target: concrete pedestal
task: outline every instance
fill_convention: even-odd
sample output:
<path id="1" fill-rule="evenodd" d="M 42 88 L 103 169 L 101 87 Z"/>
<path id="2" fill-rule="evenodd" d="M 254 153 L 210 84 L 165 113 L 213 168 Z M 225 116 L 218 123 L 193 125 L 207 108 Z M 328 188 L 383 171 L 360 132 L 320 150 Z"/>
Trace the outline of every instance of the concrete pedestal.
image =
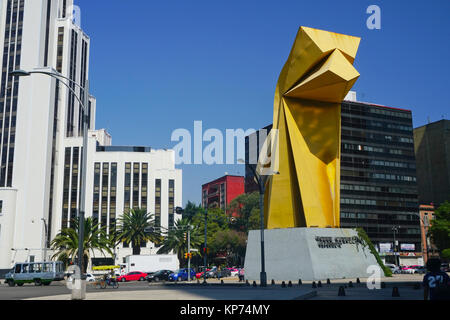
<path id="1" fill-rule="evenodd" d="M 378 266 L 376 259 L 362 239 L 359 238 L 356 231 L 352 229 L 326 228 L 289 228 L 287 229 L 273 229 L 264 231 L 265 255 L 265 263 L 268 283 L 272 280 L 281 281 L 298 281 L 299 279 L 313 281 L 331 279 L 354 278 L 367 278 L 372 274 L 367 272 L 367 268 L 372 265 Z M 244 268 L 245 272 L 245 278 L 252 281 L 259 280 L 261 271 L 260 230 L 251 230 L 249 234 Z"/>

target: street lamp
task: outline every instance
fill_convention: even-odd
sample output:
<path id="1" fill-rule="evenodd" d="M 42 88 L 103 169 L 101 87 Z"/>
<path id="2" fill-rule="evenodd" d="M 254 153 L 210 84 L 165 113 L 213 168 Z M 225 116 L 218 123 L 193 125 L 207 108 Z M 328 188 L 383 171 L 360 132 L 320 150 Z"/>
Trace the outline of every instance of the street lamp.
<path id="1" fill-rule="evenodd" d="M 255 170 L 254 165 L 248 164 L 248 165 L 251 170 L 255 180 L 258 185 L 260 197 L 259 201 L 260 209 L 260 221 L 261 255 L 261 261 L 260 284 L 261 287 L 267 287 L 267 277 L 265 269 L 265 261 L 264 238 L 264 200 L 265 188 L 269 175 L 264 175 L 258 174 L 256 168 Z M 237 161 L 242 164 L 247 164 L 242 158 Z M 279 172 L 273 172 L 273 174 L 279 174 Z"/>
<path id="2" fill-rule="evenodd" d="M 83 113 L 83 155 L 81 169 L 83 173 L 80 194 L 81 202 L 80 200 L 79 219 L 78 250 L 78 266 L 80 269 L 82 279 L 84 278 L 83 269 L 83 250 L 84 228 L 85 206 L 86 199 L 85 199 L 87 171 L 87 164 L 88 132 L 87 134 L 89 118 L 87 106 L 89 101 L 89 82 L 87 79 L 84 87 L 77 83 L 71 79 L 64 76 L 59 73 L 51 72 L 40 70 L 29 71 L 21 70 L 14 70 L 9 75 L 17 77 L 29 76 L 33 74 L 41 74 L 53 77 L 65 85 L 81 105 Z M 68 81 L 75 86 L 77 86 L 84 94 L 84 101 L 83 103 L 72 87 L 65 83 L 62 79 Z"/>
<path id="3" fill-rule="evenodd" d="M 47 224 L 45 218 L 41 218 L 42 222 L 43 220 L 45 230 L 45 234 L 44 249 L 44 262 L 46 262 L 47 251 L 48 243 L 48 229 Z"/>
<path id="4" fill-rule="evenodd" d="M 397 266 L 401 266 L 400 265 L 399 257 L 397 257 L 397 251 L 396 238 L 395 236 L 398 231 L 400 227 L 401 226 L 393 226 L 392 229 L 394 237 L 394 244 L 393 248 L 395 260 L 397 264 Z"/>

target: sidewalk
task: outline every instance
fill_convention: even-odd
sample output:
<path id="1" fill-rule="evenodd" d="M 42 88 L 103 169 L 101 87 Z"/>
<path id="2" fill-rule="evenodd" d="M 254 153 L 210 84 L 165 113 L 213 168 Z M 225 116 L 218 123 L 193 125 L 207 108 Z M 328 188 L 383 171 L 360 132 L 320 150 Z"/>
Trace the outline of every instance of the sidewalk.
<path id="1" fill-rule="evenodd" d="M 222 281 L 215 279 L 207 279 L 208 285 L 201 285 L 203 280 L 179 283 L 153 284 L 138 288 L 131 287 L 127 288 L 90 290 L 86 294 L 86 300 L 304 300 L 308 299 L 319 300 L 423 300 L 423 290 L 416 286 L 423 280 L 423 275 L 410 275 L 402 274 L 387 278 L 381 278 L 384 289 L 372 290 L 367 289 L 367 279 L 361 279 L 358 285 L 357 279 L 345 279 L 331 280 L 331 284 L 327 284 L 326 280 L 321 281 L 321 288 L 317 280 L 315 289 L 310 281 L 303 281 L 300 286 L 297 281 L 292 283 L 292 287 L 288 287 L 288 282 L 283 288 L 278 280 L 274 286 L 269 280 L 267 288 L 253 287 L 253 281 L 247 283 L 239 282 L 237 278 L 226 278 Z M 54 296 L 33 298 L 28 300 L 71 300 L 70 294 Z M 392 297 L 393 287 L 398 287 L 401 297 Z M 346 296 L 338 296 L 339 286 L 344 286 Z"/>
<path id="2" fill-rule="evenodd" d="M 125 291 L 118 291 L 113 289 L 96 292 L 86 292 L 86 300 L 303 300 L 312 297 L 316 295 L 315 291 L 309 288 L 302 288 L 300 287 L 288 289 L 279 287 L 256 288 L 252 287 L 231 287 L 209 286 L 205 287 L 193 285 L 171 286 L 165 286 L 158 285 L 150 286 L 147 290 Z M 60 296 L 40 297 L 27 300 L 71 300 L 71 295 L 58 295 Z"/>

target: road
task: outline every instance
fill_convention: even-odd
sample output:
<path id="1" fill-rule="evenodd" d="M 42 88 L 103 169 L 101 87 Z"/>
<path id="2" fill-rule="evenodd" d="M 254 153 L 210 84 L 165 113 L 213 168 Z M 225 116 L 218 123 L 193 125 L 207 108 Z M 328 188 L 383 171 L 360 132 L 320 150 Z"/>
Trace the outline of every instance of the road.
<path id="1" fill-rule="evenodd" d="M 321 287 L 313 288 L 311 281 L 304 281 L 301 286 L 294 282 L 292 287 L 282 288 L 280 281 L 273 286 L 269 283 L 267 288 L 255 288 L 250 284 L 239 283 L 237 278 L 225 278 L 223 286 L 218 280 L 208 279 L 209 286 L 200 286 L 195 280 L 190 284 L 184 282 L 180 284 L 169 283 L 165 285 L 161 284 L 149 284 L 145 282 L 134 282 L 120 283 L 119 288 L 96 289 L 93 285 L 87 285 L 87 295 L 89 299 L 122 300 L 134 299 L 139 300 L 180 300 L 184 299 L 203 300 L 251 299 L 290 300 L 315 291 L 314 296 L 309 296 L 308 299 L 329 300 L 356 300 L 361 299 L 366 300 L 392 299 L 392 288 L 398 285 L 400 292 L 400 299 L 417 300 L 423 299 L 423 291 L 414 288 L 414 284 L 422 281 L 423 275 L 414 275 L 396 275 L 391 278 L 382 279 L 386 284 L 386 288 L 379 290 L 368 290 L 365 279 L 361 279 L 361 283 L 357 284 L 355 279 L 347 279 L 333 280 L 329 286 L 324 280 Z M 55 282 L 48 286 L 36 286 L 32 284 L 26 284 L 21 287 L 10 287 L 2 282 L 0 286 L 0 300 L 45 299 L 49 297 L 58 297 L 58 299 L 70 299 L 70 290 L 66 287 L 65 282 Z M 346 285 L 344 297 L 338 297 L 338 290 L 341 285 Z M 349 281 L 352 281 L 353 287 L 349 286 Z"/>

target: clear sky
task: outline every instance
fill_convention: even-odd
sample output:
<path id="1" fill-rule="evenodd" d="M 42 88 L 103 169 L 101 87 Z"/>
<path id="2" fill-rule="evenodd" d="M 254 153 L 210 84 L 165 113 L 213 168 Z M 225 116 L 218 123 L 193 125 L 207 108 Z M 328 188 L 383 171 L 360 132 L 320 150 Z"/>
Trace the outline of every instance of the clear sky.
<path id="1" fill-rule="evenodd" d="M 358 93 L 358 100 L 413 110 L 414 127 L 445 118 L 450 119 L 450 89 L 449 85 L 450 57 L 450 1 L 362 0 L 271 1 L 229 0 L 171 0 L 159 1 L 137 0 L 75 0 L 75 4 L 81 7 L 81 23 L 84 30 L 91 38 L 90 82 L 92 94 L 97 98 L 97 128 L 105 128 L 113 135 L 113 145 L 142 145 L 157 148 L 172 148 L 176 143 L 171 141 L 171 132 L 179 127 L 193 131 L 194 120 L 203 120 L 203 129 L 216 128 L 220 130 L 240 128 L 260 128 L 272 122 L 274 92 L 278 76 L 287 58 L 299 27 L 305 26 L 362 37 L 355 65 L 361 76 L 353 88 Z M 244 175 L 243 165 L 183 165 L 183 205 L 189 200 L 200 204 L 202 184 L 228 173 Z M 369 5 L 378 5 L 381 10 L 381 30 L 368 30 L 366 22 L 370 15 L 365 12 Z"/>

